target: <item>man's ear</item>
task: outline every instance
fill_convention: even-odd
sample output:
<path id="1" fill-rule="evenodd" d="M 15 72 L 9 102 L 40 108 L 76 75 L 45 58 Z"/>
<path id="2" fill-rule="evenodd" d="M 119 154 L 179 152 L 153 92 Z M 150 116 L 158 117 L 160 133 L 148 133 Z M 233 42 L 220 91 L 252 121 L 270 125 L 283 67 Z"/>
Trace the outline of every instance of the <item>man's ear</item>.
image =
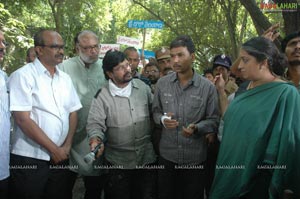
<path id="1" fill-rule="evenodd" d="M 42 55 L 42 46 L 37 46 L 35 47 L 36 57 L 38 57 L 41 53 Z"/>
<path id="2" fill-rule="evenodd" d="M 76 53 L 79 54 L 79 46 L 78 45 L 80 44 L 76 44 L 75 47 Z"/>
<path id="3" fill-rule="evenodd" d="M 195 53 L 193 53 L 191 54 L 192 62 L 196 61 L 195 60 Z"/>
<path id="4" fill-rule="evenodd" d="M 113 79 L 113 72 L 109 71 L 106 71 L 106 75 L 111 79 Z"/>

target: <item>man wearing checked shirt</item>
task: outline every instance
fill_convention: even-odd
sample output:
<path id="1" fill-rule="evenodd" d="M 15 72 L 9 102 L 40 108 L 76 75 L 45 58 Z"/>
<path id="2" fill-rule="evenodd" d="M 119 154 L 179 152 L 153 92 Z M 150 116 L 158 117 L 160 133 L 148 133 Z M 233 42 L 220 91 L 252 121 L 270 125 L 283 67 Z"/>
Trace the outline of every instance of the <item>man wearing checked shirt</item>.
<path id="1" fill-rule="evenodd" d="M 206 159 L 206 152 L 207 148 L 206 135 L 217 131 L 219 119 L 218 100 L 217 92 L 214 85 L 208 80 L 196 73 L 192 66 L 195 59 L 195 46 L 189 36 L 179 36 L 170 44 L 171 64 L 175 72 L 159 79 L 157 84 L 152 107 L 154 120 L 156 124 L 162 124 L 163 128 L 159 147 L 160 151 L 160 156 L 158 161 L 159 165 L 163 165 L 164 169 L 158 170 L 158 197 L 161 199 L 200 199 L 204 197 L 203 188 L 204 190 L 204 174 L 203 165 Z"/>

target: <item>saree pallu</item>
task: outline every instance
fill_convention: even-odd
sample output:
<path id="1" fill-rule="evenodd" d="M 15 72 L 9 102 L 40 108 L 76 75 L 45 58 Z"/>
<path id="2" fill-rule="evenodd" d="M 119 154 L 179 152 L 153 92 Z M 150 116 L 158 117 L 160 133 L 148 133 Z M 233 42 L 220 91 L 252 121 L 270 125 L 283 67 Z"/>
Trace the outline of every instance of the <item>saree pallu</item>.
<path id="1" fill-rule="evenodd" d="M 263 180 L 262 187 L 266 187 L 267 197 L 262 198 L 259 192 L 254 198 L 261 199 L 265 198 L 274 199 L 281 198 L 284 190 L 288 189 L 294 192 L 293 198 L 300 198 L 300 97 L 296 88 L 289 83 L 279 82 L 272 82 L 257 87 L 247 91 L 236 97 L 229 106 L 224 116 L 224 127 L 223 136 L 218 157 L 215 176 L 211 191 L 210 199 L 229 199 L 240 198 L 252 191 L 258 181 L 262 183 L 259 179 L 262 175 L 268 173 L 270 180 Z"/>

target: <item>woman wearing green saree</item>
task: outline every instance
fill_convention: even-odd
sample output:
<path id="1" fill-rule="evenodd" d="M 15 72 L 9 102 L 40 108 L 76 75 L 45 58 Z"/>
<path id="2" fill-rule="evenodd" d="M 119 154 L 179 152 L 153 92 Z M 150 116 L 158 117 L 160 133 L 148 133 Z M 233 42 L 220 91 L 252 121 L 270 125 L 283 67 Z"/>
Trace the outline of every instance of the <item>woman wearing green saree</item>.
<path id="1" fill-rule="evenodd" d="M 244 79 L 251 81 L 246 92 L 239 95 L 231 102 L 224 115 L 224 124 L 223 135 L 217 162 L 215 176 L 210 197 L 212 199 L 281 199 L 286 191 L 293 192 L 293 198 L 300 198 L 300 97 L 296 87 L 280 79 L 285 70 L 286 62 L 284 58 L 279 52 L 273 42 L 262 37 L 257 37 L 251 39 L 242 45 L 240 53 L 241 61 L 239 67 L 240 72 Z"/>

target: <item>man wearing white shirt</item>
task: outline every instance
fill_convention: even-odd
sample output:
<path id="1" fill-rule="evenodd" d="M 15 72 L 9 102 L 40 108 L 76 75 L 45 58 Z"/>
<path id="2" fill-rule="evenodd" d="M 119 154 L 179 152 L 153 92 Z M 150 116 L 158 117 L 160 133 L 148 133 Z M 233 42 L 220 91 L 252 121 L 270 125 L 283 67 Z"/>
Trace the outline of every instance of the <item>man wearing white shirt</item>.
<path id="1" fill-rule="evenodd" d="M 10 127 L 10 117 L 9 106 L 7 88 L 6 84 L 7 76 L 0 68 L 0 155 L 1 159 L 0 164 L 0 198 L 3 199 L 7 199 L 8 197 L 8 187 L 9 167 L 9 149 Z M 7 43 L 5 41 L 4 34 L 1 30 L 0 33 L 0 62 L 2 62 L 4 56 Z"/>
<path id="2" fill-rule="evenodd" d="M 73 136 L 77 125 L 77 115 L 76 111 L 82 107 L 71 80 L 69 76 L 63 72 L 57 69 L 57 65 L 63 61 L 64 51 L 64 43 L 62 38 L 57 32 L 50 30 L 40 30 L 34 37 L 34 43 L 37 54 L 37 58 L 33 62 L 26 65 L 14 72 L 9 79 L 10 99 L 10 109 L 13 113 L 16 125 L 14 135 L 12 139 L 11 162 L 11 188 L 12 198 L 68 198 L 60 193 L 65 193 L 60 189 L 64 189 L 63 182 L 64 177 L 59 175 L 59 169 L 63 169 L 64 163 L 68 158 Z"/>

